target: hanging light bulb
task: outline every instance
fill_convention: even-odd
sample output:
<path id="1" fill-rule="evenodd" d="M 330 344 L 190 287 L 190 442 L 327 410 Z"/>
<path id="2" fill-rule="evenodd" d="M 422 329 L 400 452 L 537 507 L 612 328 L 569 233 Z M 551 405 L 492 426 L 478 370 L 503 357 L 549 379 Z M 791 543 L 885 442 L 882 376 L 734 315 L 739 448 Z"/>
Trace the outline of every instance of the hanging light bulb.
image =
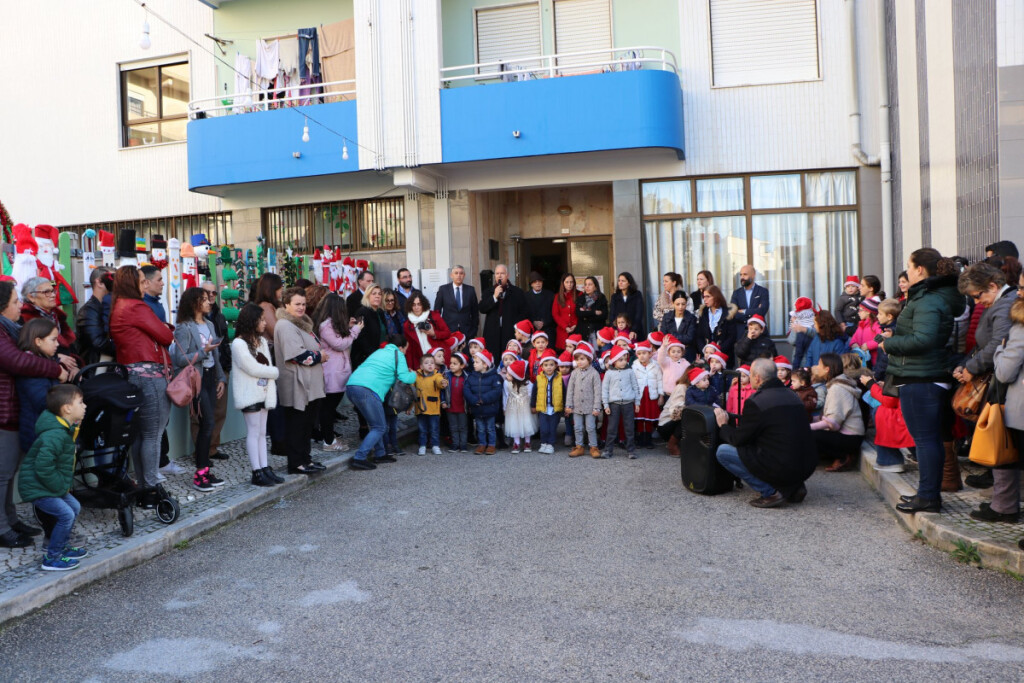
<path id="1" fill-rule="evenodd" d="M 349 158 L 349 154 L 347 144 L 347 139 L 343 138 L 343 142 L 342 159 L 347 161 Z"/>
<path id="2" fill-rule="evenodd" d="M 139 43 L 140 48 L 147 50 L 151 47 L 150 30 L 148 19 L 143 24 L 142 32 L 141 37 Z"/>
<path id="3" fill-rule="evenodd" d="M 302 136 L 302 142 L 309 142 L 310 136 L 309 137 L 308 119 L 306 119 L 304 124 Z"/>

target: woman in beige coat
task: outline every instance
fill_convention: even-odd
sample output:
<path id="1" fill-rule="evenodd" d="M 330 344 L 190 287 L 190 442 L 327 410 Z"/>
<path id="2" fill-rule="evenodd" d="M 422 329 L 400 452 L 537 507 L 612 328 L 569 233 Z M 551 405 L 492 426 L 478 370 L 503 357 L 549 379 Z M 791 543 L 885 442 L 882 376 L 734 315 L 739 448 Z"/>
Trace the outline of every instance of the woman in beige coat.
<path id="1" fill-rule="evenodd" d="M 324 377 L 321 363 L 324 359 L 319 342 L 313 332 L 313 322 L 306 312 L 305 291 L 301 288 L 292 288 L 285 291 L 282 298 L 283 308 L 277 309 L 274 336 L 274 350 L 275 362 L 280 372 L 277 382 L 278 401 L 285 409 L 286 422 L 288 426 L 286 439 L 289 474 L 308 474 L 325 469 L 323 465 L 311 460 L 311 435 L 314 418 L 318 415 L 319 401 L 325 397 Z"/>

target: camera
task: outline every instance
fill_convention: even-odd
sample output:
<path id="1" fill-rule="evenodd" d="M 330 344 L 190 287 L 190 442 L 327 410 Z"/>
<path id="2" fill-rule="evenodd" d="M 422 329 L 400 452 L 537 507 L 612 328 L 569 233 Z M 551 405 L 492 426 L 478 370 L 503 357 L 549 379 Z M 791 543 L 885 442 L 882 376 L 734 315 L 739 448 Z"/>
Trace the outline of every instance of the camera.
<path id="1" fill-rule="evenodd" d="M 426 331 L 431 329 L 431 324 L 425 321 L 416 324 L 417 329 L 422 331 Z"/>
<path id="2" fill-rule="evenodd" d="M 888 339 L 885 335 L 881 334 L 877 334 L 876 336 L 875 334 L 874 341 L 877 343 L 882 343 Z"/>

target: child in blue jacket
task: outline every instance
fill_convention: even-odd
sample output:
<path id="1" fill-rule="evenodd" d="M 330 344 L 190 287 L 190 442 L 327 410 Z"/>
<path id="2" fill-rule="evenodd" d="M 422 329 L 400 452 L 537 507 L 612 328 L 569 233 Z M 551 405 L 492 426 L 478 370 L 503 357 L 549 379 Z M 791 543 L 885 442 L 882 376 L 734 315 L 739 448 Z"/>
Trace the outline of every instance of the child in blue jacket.
<path id="1" fill-rule="evenodd" d="M 495 421 L 502 404 L 502 389 L 503 381 L 493 366 L 493 355 L 484 348 L 474 354 L 473 364 L 475 372 L 466 379 L 463 390 L 466 403 L 472 410 L 476 422 L 479 445 L 475 451 L 478 454 L 494 454 L 496 450 L 496 432 Z"/>

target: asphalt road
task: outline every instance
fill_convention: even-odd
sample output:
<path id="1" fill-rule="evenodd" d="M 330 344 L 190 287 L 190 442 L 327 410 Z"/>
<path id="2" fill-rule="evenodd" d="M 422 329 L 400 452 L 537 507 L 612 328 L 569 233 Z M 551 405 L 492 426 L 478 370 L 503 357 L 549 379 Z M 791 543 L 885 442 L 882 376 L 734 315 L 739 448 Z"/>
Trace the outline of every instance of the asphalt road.
<path id="1" fill-rule="evenodd" d="M 681 489 L 677 460 L 645 454 L 635 461 L 501 453 L 495 456 L 409 456 L 371 472 L 344 472 L 141 567 L 119 573 L 0 631 L 0 679 L 13 681 L 264 680 L 446 681 L 457 680 L 901 680 L 1021 680 L 1024 676 L 1024 584 L 1006 575 L 965 566 L 909 538 L 858 473 L 815 474 L 804 505 L 762 511 L 748 506 L 749 489 L 708 499 Z"/>

